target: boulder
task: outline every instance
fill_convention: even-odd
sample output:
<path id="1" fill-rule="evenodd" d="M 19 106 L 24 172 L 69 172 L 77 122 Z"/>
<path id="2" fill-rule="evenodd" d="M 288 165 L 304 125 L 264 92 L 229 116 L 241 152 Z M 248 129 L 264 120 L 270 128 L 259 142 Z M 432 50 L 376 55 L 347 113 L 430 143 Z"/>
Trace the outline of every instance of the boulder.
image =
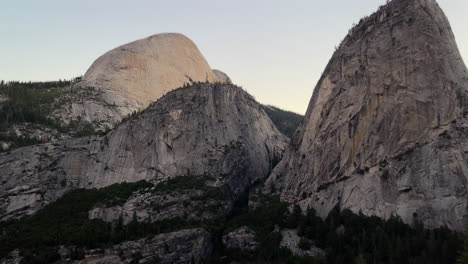
<path id="1" fill-rule="evenodd" d="M 250 227 L 244 226 L 230 232 L 222 237 L 222 240 L 225 247 L 229 249 L 236 249 L 253 251 L 257 248 L 259 244 L 256 240 L 256 233 Z"/>

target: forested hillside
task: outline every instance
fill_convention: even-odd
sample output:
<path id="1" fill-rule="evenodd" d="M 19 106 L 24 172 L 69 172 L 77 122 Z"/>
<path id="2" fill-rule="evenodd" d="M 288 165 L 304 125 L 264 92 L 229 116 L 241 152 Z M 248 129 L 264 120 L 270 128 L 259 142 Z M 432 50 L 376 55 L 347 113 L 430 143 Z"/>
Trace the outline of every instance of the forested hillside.
<path id="1" fill-rule="evenodd" d="M 201 221 L 189 221 L 178 218 L 163 221 L 149 222 L 141 221 L 134 215 L 132 221 L 125 225 L 121 219 L 113 223 L 107 223 L 100 219 L 88 219 L 88 211 L 98 204 L 109 206 L 121 205 L 134 193 L 168 193 L 178 190 L 197 188 L 207 188 L 195 178 L 179 177 L 155 188 L 152 183 L 144 182 L 116 184 L 102 189 L 78 190 L 69 193 L 32 216 L 0 223 L 0 259 L 7 256 L 10 251 L 16 248 L 20 249 L 24 263 L 50 263 L 61 258 L 58 249 L 62 245 L 72 249 L 72 259 L 81 260 L 94 249 L 104 250 L 121 242 L 145 238 L 149 239 L 158 234 L 191 228 L 200 228 L 208 230 L 212 235 L 216 245 L 211 257 L 205 259 L 205 263 L 231 263 L 235 261 L 242 263 L 354 263 L 442 264 L 454 263 L 462 246 L 462 235 L 442 227 L 432 230 L 424 229 L 422 224 L 417 222 L 410 226 L 401 222 L 399 218 L 393 217 L 388 220 L 356 214 L 348 210 L 342 211 L 335 209 L 324 219 L 318 217 L 313 209 L 302 212 L 297 205 L 288 210 L 288 204 L 280 201 L 277 197 L 261 196 L 255 199 L 256 207 L 247 207 L 247 196 L 237 202 L 232 214 L 226 218 Z M 221 245 L 221 236 L 243 226 L 247 226 L 255 232 L 258 246 L 255 250 L 227 249 Z M 304 250 L 316 247 L 324 250 L 325 255 L 316 257 L 294 257 L 288 249 L 281 248 L 282 234 L 279 230 L 291 230 L 295 230 L 301 238 L 297 246 Z M 212 188 L 205 194 L 203 199 L 220 199 L 229 193 L 216 188 Z M 141 253 L 135 252 L 134 257 L 136 262 Z"/>
<path id="2" fill-rule="evenodd" d="M 291 138 L 302 120 L 303 120 L 303 116 L 293 112 L 284 110 L 274 106 L 268 105 L 264 105 L 263 107 L 265 111 L 276 126 L 283 134 Z"/>

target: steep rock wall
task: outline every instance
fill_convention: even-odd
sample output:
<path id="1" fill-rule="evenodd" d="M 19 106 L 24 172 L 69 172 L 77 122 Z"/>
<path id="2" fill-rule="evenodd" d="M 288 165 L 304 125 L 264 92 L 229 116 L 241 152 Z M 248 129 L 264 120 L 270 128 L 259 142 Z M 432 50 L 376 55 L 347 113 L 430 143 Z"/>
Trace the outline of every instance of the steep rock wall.
<path id="1" fill-rule="evenodd" d="M 342 208 L 349 208 L 356 212 L 387 218 L 397 213 L 407 223 L 418 220 L 430 227 L 443 225 L 462 230 L 466 218 L 468 166 L 468 122 L 466 118 L 468 107 L 468 74 L 459 52 L 447 18 L 435 0 L 394 0 L 369 17 L 365 18 L 351 30 L 331 59 L 314 91 L 303 123 L 299 128 L 285 157 L 269 179 L 268 186 L 279 189 L 284 199 L 300 202 L 304 207 L 313 206 L 324 216 L 337 204 Z"/>
<path id="2" fill-rule="evenodd" d="M 202 83 L 172 91 L 152 105 L 141 114 L 122 124 L 105 136 L 81 138 L 22 148 L 5 154 L 0 154 L 0 179 L 2 183 L 0 187 L 0 219 L 5 219 L 32 213 L 70 190 L 77 188 L 98 188 L 121 182 L 132 182 L 140 180 L 159 182 L 171 177 L 189 175 L 207 175 L 215 179 L 213 185 L 218 186 L 227 184 L 234 193 L 239 193 L 258 180 L 267 176 L 280 158 L 288 140 L 279 132 L 258 103 L 248 94 L 240 88 L 231 85 Z"/>

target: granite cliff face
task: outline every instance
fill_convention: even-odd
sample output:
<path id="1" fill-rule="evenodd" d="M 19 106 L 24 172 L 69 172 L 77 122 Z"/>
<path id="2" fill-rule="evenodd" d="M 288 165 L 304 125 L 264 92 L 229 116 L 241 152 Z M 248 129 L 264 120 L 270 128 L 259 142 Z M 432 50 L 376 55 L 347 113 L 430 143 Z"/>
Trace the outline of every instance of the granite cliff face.
<path id="1" fill-rule="evenodd" d="M 269 178 L 267 186 L 280 191 L 283 198 L 290 201 L 299 201 L 303 207 L 314 206 L 323 217 L 336 205 L 369 215 L 375 215 L 385 218 L 397 214 L 408 224 L 417 219 L 429 227 L 444 225 L 454 229 L 462 229 L 467 215 L 468 145 L 468 73 L 457 47 L 449 22 L 435 0 L 393 0 L 369 17 L 365 18 L 350 31 L 331 59 L 315 89 L 306 114 L 305 120 L 298 129 L 284 158 Z"/>
<path id="2" fill-rule="evenodd" d="M 171 33 L 152 35 L 147 38 L 135 41 L 112 50 L 97 59 L 88 70 L 80 83 L 69 88 L 70 92 L 62 98 L 63 106 L 52 115 L 68 123 L 72 120 L 82 120 L 92 123 L 96 128 L 111 127 L 133 112 L 142 110 L 165 94 L 187 83 L 200 82 L 225 82 L 218 79 L 197 47 L 191 40 L 181 34 Z"/>
<path id="3" fill-rule="evenodd" d="M 276 128 L 257 102 L 240 88 L 226 84 L 199 83 L 172 91 L 153 104 L 142 113 L 122 124 L 104 136 L 73 139 L 18 149 L 9 153 L 0 154 L 0 179 L 2 183 L 0 187 L 0 219 L 6 219 L 32 213 L 70 190 L 77 188 L 99 188 L 116 183 L 146 180 L 157 183 L 178 176 L 210 176 L 210 186 L 229 186 L 231 191 L 235 194 L 242 192 L 254 182 L 267 176 L 279 160 L 288 141 Z"/>

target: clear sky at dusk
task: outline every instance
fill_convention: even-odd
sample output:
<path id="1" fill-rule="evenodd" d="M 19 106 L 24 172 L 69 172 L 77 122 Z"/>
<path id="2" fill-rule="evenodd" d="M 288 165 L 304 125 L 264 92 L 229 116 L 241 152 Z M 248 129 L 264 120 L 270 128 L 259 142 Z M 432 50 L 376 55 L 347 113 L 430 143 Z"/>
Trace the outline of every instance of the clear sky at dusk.
<path id="1" fill-rule="evenodd" d="M 213 69 L 219 69 L 227 73 L 235 83 L 242 86 L 260 101 L 300 113 L 304 113 L 316 83 L 334 50 L 347 33 L 349 28 L 362 17 L 375 11 L 386 0 L 241 0 L 231 1 L 209 0 L 74 0 L 28 0 L 1 0 L 0 31 L 0 79 L 28 81 L 67 79 L 82 75 L 96 58 L 114 47 L 155 34 L 165 32 L 176 32 L 184 34 L 195 42 Z M 468 58 L 468 16 L 468 0 L 439 0 L 450 21 L 465 63 Z"/>

